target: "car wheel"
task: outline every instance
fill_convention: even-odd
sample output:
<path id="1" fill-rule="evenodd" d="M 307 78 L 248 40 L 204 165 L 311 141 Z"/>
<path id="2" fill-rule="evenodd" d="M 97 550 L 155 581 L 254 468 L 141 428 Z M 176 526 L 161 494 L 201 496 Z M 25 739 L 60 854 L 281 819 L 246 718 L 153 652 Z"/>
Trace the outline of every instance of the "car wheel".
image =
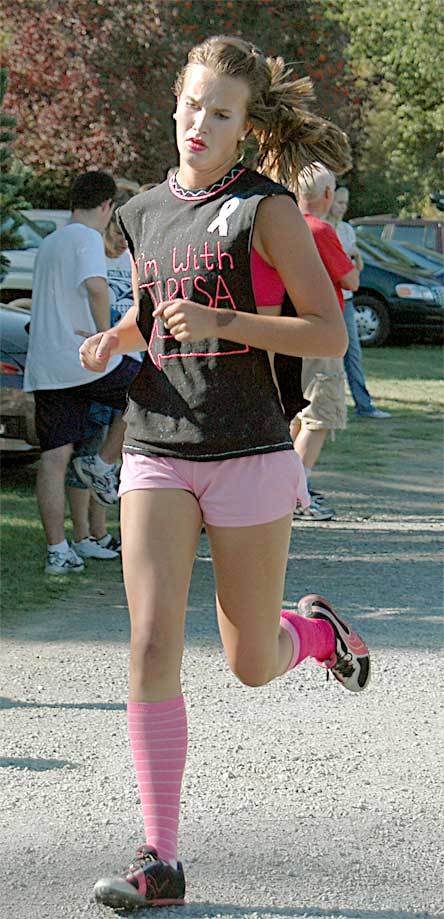
<path id="1" fill-rule="evenodd" d="M 367 347 L 374 347 L 382 345 L 386 340 L 390 332 L 390 324 L 387 310 L 384 304 L 380 301 L 368 295 L 361 294 L 354 298 L 354 302 L 359 338 L 362 346 Z"/>

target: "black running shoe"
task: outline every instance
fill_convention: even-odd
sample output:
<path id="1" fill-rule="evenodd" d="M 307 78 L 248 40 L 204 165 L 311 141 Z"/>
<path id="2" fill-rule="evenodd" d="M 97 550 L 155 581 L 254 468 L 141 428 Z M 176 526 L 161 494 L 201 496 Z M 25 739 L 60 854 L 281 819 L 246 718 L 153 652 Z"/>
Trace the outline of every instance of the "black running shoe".
<path id="1" fill-rule="evenodd" d="M 314 498 L 319 502 L 325 501 L 325 497 L 323 492 L 318 491 L 314 489 L 308 484 L 308 489 L 310 496 Z"/>
<path id="2" fill-rule="evenodd" d="M 335 635 L 335 650 L 331 658 L 321 663 L 323 667 L 332 672 L 334 677 L 347 689 L 353 692 L 360 692 L 366 688 L 370 680 L 371 673 L 369 651 L 367 646 L 359 635 L 355 632 L 340 618 L 329 602 L 319 595 L 307 595 L 298 601 L 298 611 L 308 618 L 323 619 L 329 622 L 333 628 Z"/>
<path id="3" fill-rule="evenodd" d="M 137 849 L 135 861 L 130 865 L 125 877 L 106 877 L 99 880 L 96 884 L 94 890 L 96 900 L 105 905 L 119 909 L 129 909 L 178 905 L 184 905 L 185 889 L 185 880 L 182 865 L 179 861 L 176 869 L 158 858 L 156 850 L 145 845 Z"/>

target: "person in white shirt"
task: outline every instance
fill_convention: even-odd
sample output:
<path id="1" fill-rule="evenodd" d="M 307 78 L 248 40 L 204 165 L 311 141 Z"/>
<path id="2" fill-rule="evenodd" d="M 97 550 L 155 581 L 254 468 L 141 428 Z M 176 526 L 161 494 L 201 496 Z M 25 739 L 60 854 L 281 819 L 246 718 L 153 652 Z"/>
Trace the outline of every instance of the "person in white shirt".
<path id="1" fill-rule="evenodd" d="M 66 478 L 66 489 L 70 507 L 73 526 L 73 548 L 77 555 L 85 559 L 91 558 L 105 560 L 116 558 L 120 550 L 120 540 L 107 531 L 107 509 L 96 501 L 87 487 L 79 477 L 74 465 L 79 456 L 93 456 L 97 453 L 106 437 L 107 429 L 118 411 L 95 403 L 90 408 L 86 435 L 80 444 L 75 444 L 74 451 L 68 467 Z M 111 318 L 111 326 L 116 325 L 134 304 L 132 286 L 131 259 L 125 238 L 118 227 L 113 216 L 104 233 L 104 239 Z M 116 197 L 116 205 L 121 206 L 131 198 L 133 194 L 120 188 Z M 130 352 L 130 356 L 140 362 L 142 358 L 141 352 Z"/>
<path id="2" fill-rule="evenodd" d="M 90 406 L 94 401 L 122 410 L 126 404 L 126 391 L 141 366 L 131 358 L 117 356 L 112 359 L 105 372 L 99 375 L 84 368 L 79 362 L 78 351 L 83 337 L 110 328 L 110 314 L 106 263 L 102 236 L 112 216 L 117 188 L 111 176 L 103 172 L 88 172 L 76 178 L 71 191 L 72 220 L 69 224 L 44 239 L 39 250 L 34 271 L 30 339 L 25 371 L 24 390 L 34 392 L 36 411 L 36 428 L 42 453 L 37 478 L 37 499 L 47 541 L 47 574 L 62 574 L 83 570 L 83 562 L 69 546 L 64 533 L 65 476 L 74 443 L 81 441 Z M 117 477 L 114 463 L 120 454 L 124 425 L 119 417 L 111 427 L 106 441 L 97 457 L 82 458 L 77 470 L 84 483 L 94 492 L 99 503 L 107 505 L 117 500 Z"/>
<path id="3" fill-rule="evenodd" d="M 349 339 L 349 346 L 344 358 L 344 367 L 351 393 L 356 409 L 356 415 L 361 418 L 385 419 L 391 417 L 390 413 L 381 410 L 374 406 L 366 385 L 364 370 L 353 299 L 353 292 L 349 290 L 343 290 L 344 302 L 344 318 L 347 328 Z M 326 219 L 335 230 L 346 254 L 352 259 L 360 272 L 363 268 L 363 262 L 357 246 L 356 236 L 353 226 L 349 223 L 343 220 L 348 207 L 349 199 L 349 190 L 345 187 L 338 187 L 335 191 L 332 206 Z"/>

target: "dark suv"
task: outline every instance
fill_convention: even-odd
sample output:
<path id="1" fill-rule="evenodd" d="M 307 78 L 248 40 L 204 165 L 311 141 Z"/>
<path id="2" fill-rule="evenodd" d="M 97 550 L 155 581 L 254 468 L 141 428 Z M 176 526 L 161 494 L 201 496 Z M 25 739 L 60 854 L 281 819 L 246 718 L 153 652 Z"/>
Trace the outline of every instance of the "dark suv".
<path id="1" fill-rule="evenodd" d="M 394 242 L 407 243 L 419 247 L 436 251 L 444 254 L 444 221 L 417 217 L 407 218 L 400 218 L 389 215 L 377 215 L 370 217 L 355 218 L 349 221 L 354 227 L 356 231 L 363 230 L 388 242 Z"/>

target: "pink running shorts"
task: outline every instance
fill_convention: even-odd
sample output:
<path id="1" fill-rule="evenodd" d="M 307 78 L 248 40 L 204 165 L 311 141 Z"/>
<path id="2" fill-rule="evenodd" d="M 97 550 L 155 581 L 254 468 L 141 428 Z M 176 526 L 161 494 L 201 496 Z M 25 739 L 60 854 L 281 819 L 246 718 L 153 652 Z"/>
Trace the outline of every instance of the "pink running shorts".
<path id="1" fill-rule="evenodd" d="M 124 453 L 120 479 L 120 497 L 131 490 L 172 488 L 189 491 L 195 496 L 200 506 L 204 522 L 210 525 L 222 527 L 239 527 L 265 524 L 281 518 L 292 512 L 299 501 L 304 507 L 310 504 L 304 469 L 299 456 L 294 449 L 216 461 L 199 461 Z"/>

